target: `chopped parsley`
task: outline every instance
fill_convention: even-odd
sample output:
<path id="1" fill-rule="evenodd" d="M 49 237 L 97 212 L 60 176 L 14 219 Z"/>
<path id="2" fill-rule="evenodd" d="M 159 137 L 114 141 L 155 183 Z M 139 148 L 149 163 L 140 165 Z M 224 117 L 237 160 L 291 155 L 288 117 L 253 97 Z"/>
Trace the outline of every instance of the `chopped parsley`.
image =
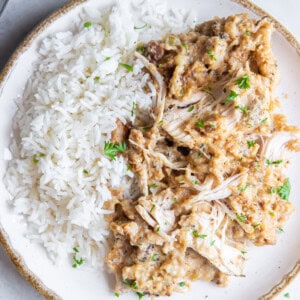
<path id="1" fill-rule="evenodd" d="M 138 290 L 138 287 L 136 281 L 131 281 L 127 279 L 124 279 L 123 281 L 122 279 L 122 283 L 130 287 L 131 287 L 136 290 L 137 288 Z"/>
<path id="2" fill-rule="evenodd" d="M 261 121 L 261 124 L 265 124 L 268 119 L 267 117 L 265 118 Z"/>
<path id="3" fill-rule="evenodd" d="M 196 180 L 192 180 L 192 183 L 195 185 L 199 184 L 198 183 L 198 181 Z"/>
<path id="4" fill-rule="evenodd" d="M 126 171 L 130 171 L 131 169 L 131 165 L 128 163 L 126 167 Z"/>
<path id="5" fill-rule="evenodd" d="M 153 189 L 157 188 L 157 184 L 155 183 L 154 183 L 149 186 L 149 187 Z"/>
<path id="6" fill-rule="evenodd" d="M 271 194 L 275 194 L 276 192 L 276 188 L 272 187 L 271 186 L 269 193 Z"/>
<path id="7" fill-rule="evenodd" d="M 275 215 L 274 211 L 271 211 L 269 212 L 270 216 L 274 217 Z"/>
<path id="8" fill-rule="evenodd" d="M 144 29 L 144 28 L 148 27 L 148 24 L 147 23 L 142 26 L 134 26 L 134 30 Z"/>
<path id="9" fill-rule="evenodd" d="M 88 22 L 85 22 L 84 25 L 85 28 L 88 28 L 92 26 L 92 24 L 89 20 Z"/>
<path id="10" fill-rule="evenodd" d="M 260 227 L 261 224 L 256 224 L 251 226 L 255 229 L 257 229 L 259 227 Z"/>
<path id="11" fill-rule="evenodd" d="M 112 160 L 114 160 L 116 156 L 116 154 L 120 152 L 123 153 L 127 150 L 127 147 L 125 142 L 124 142 L 117 144 L 112 143 L 108 141 L 106 141 L 104 147 L 104 154 L 107 156 Z"/>
<path id="12" fill-rule="evenodd" d="M 182 46 L 186 51 L 187 52 L 189 48 L 188 45 L 189 44 L 184 44 L 186 43 L 182 44 Z"/>
<path id="13" fill-rule="evenodd" d="M 152 261 L 157 261 L 159 259 L 159 255 L 160 254 L 156 253 L 152 256 L 151 260 L 152 258 Z"/>
<path id="14" fill-rule="evenodd" d="M 198 158 L 202 158 L 203 157 L 203 153 L 200 152 L 198 155 Z"/>
<path id="15" fill-rule="evenodd" d="M 249 111 L 248 112 L 248 107 L 246 106 L 239 105 L 235 106 L 235 108 L 240 110 L 243 114 L 248 115 Z"/>
<path id="16" fill-rule="evenodd" d="M 84 174 L 88 174 L 88 172 L 85 168 L 83 171 Z"/>
<path id="17" fill-rule="evenodd" d="M 239 94 L 232 90 L 231 89 L 229 96 L 226 97 L 225 102 L 226 103 L 228 103 L 234 101 L 236 98 L 237 96 L 238 98 Z"/>
<path id="18" fill-rule="evenodd" d="M 204 128 L 204 121 L 199 120 L 199 122 L 198 120 L 195 124 L 196 127 L 200 128 Z"/>
<path id="19" fill-rule="evenodd" d="M 82 258 L 78 259 L 77 256 L 78 252 L 79 252 L 78 248 L 74 247 L 73 249 L 74 253 L 73 258 L 73 262 L 72 267 L 75 268 L 76 268 L 84 263 L 84 259 Z"/>
<path id="20" fill-rule="evenodd" d="M 185 282 L 180 282 L 179 285 L 180 287 L 184 287 L 186 285 Z"/>
<path id="21" fill-rule="evenodd" d="M 213 240 L 212 242 L 211 240 L 210 246 L 214 246 L 215 242 L 215 240 Z"/>
<path id="22" fill-rule="evenodd" d="M 150 210 L 150 213 L 154 210 L 156 206 L 154 205 L 153 204 Z"/>
<path id="23" fill-rule="evenodd" d="M 245 75 L 235 81 L 235 84 L 241 89 L 249 89 L 250 87 L 250 79 L 249 75 Z"/>
<path id="24" fill-rule="evenodd" d="M 178 201 L 177 197 L 174 197 L 173 199 L 174 203 L 177 203 Z"/>
<path id="25" fill-rule="evenodd" d="M 119 67 L 120 66 L 131 72 L 133 72 L 134 69 L 133 66 L 125 63 L 119 63 Z"/>
<path id="26" fill-rule="evenodd" d="M 38 153 L 40 154 L 34 154 L 33 157 L 33 161 L 36 165 L 39 161 L 39 158 L 44 157 L 47 155 L 43 153 Z"/>
<path id="27" fill-rule="evenodd" d="M 248 252 L 243 250 L 240 252 L 244 255 Z"/>
<path id="28" fill-rule="evenodd" d="M 132 104 L 131 113 L 131 117 L 133 117 L 136 109 L 136 104 L 134 101 Z"/>
<path id="29" fill-rule="evenodd" d="M 105 61 L 107 61 L 111 59 L 111 57 L 105 57 Z"/>
<path id="30" fill-rule="evenodd" d="M 284 200 L 288 200 L 290 195 L 291 187 L 290 181 L 288 177 L 283 184 L 283 185 L 278 187 L 277 190 L 278 195 Z"/>
<path id="31" fill-rule="evenodd" d="M 210 48 L 207 52 L 209 54 L 210 58 L 216 61 L 217 61 L 217 59 L 215 55 L 214 54 Z"/>
<path id="32" fill-rule="evenodd" d="M 99 81 L 100 79 L 99 75 L 98 77 L 97 75 L 95 78 L 94 76 L 94 81 Z"/>
<path id="33" fill-rule="evenodd" d="M 284 161 L 282 160 L 271 161 L 268 159 L 266 159 L 266 163 L 268 166 L 271 165 L 277 165 L 282 163 Z"/>
<path id="34" fill-rule="evenodd" d="M 245 30 L 245 36 L 249 36 L 250 32 L 247 30 Z"/>
<path id="35" fill-rule="evenodd" d="M 256 170 L 260 168 L 260 165 L 257 161 L 254 166 L 254 167 Z"/>
<path id="36" fill-rule="evenodd" d="M 279 227 L 278 229 L 280 232 L 284 232 L 283 228 Z"/>
<path id="37" fill-rule="evenodd" d="M 160 226 L 158 226 L 156 230 L 156 232 L 159 232 L 160 230 Z"/>
<path id="38" fill-rule="evenodd" d="M 188 108 L 188 112 L 192 112 L 194 109 L 194 105 L 193 105 Z"/>
<path id="39" fill-rule="evenodd" d="M 135 293 L 139 296 L 138 297 L 139 300 L 143 298 L 144 294 L 139 292 Z"/>
<path id="40" fill-rule="evenodd" d="M 162 125 L 163 124 L 163 120 L 160 120 L 158 123 L 158 125 Z"/>
<path id="41" fill-rule="evenodd" d="M 37 158 L 37 154 L 34 154 L 33 157 L 33 161 L 35 164 L 39 162 L 39 159 Z"/>
<path id="42" fill-rule="evenodd" d="M 119 293 L 116 292 L 114 293 L 115 297 L 119 297 L 120 296 Z"/>
<path id="43" fill-rule="evenodd" d="M 145 50 L 145 45 L 142 45 L 136 48 L 136 50 L 140 52 L 144 52 Z"/>
<path id="44" fill-rule="evenodd" d="M 247 218 L 245 214 L 240 214 L 236 213 L 236 217 L 238 221 L 243 222 L 245 222 Z"/>
<path id="45" fill-rule="evenodd" d="M 286 293 L 285 292 L 284 297 L 289 298 L 290 298 L 290 297 L 289 293 Z"/>
<path id="46" fill-rule="evenodd" d="M 254 146 L 256 143 L 256 141 L 247 141 L 247 144 L 249 149 L 253 147 L 254 147 Z"/>
<path id="47" fill-rule="evenodd" d="M 239 191 L 244 192 L 250 185 L 247 183 L 243 186 L 238 187 L 238 189 Z"/>
<path id="48" fill-rule="evenodd" d="M 199 234 L 197 230 L 194 230 L 192 233 L 195 238 L 200 238 L 204 239 L 208 236 L 205 234 Z"/>

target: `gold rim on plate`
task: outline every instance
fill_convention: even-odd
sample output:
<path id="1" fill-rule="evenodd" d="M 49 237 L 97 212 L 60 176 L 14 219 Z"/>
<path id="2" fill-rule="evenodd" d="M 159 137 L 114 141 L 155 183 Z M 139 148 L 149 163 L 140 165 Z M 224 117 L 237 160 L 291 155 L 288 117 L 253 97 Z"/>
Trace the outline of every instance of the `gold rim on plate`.
<path id="1" fill-rule="evenodd" d="M 65 14 L 81 4 L 89 0 L 73 0 L 53 13 L 38 25 L 23 41 L 17 48 L 10 58 L 0 74 L 0 91 L 18 59 L 38 36 L 42 32 L 53 22 Z M 14 265 L 21 274 L 37 291 L 47 299 L 62 299 L 53 291 L 44 285 L 41 279 L 37 276 L 28 268 L 20 254 L 12 246 L 9 238 L 4 229 L 0 223 L 0 243 Z M 288 41 L 295 49 L 300 56 L 300 44 L 294 36 L 277 20 L 272 16 L 258 6 L 248 0 L 230 0 L 239 4 L 253 12 L 260 17 L 268 17 L 274 24 L 276 28 Z M 259 300 L 271 300 L 284 289 L 286 288 L 288 284 L 300 274 L 300 258 L 291 271 L 284 276 L 279 283 L 270 289 L 270 291 L 260 297 Z"/>

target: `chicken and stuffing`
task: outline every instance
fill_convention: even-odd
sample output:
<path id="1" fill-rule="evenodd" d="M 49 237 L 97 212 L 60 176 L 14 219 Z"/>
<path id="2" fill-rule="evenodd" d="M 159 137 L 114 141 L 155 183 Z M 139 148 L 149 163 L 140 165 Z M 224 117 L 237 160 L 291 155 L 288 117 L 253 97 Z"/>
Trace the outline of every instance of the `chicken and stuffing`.
<path id="1" fill-rule="evenodd" d="M 285 155 L 287 151 L 300 151 L 299 128 L 287 124 L 285 116 L 274 111 L 280 105 L 274 94 L 279 79 L 277 63 L 271 48 L 272 24 L 266 19 L 252 20 L 245 13 L 203 23 L 186 33 L 166 35 L 163 39 L 138 46 L 135 56 L 144 63 L 145 71 L 150 73 L 157 92 L 153 106 L 148 112 L 139 114 L 137 106 L 135 122 L 131 124 L 118 123 L 112 138 L 112 144 L 127 147 L 123 154 L 136 178 L 136 184 L 130 197 L 125 197 L 122 191 L 114 191 L 114 198 L 105 203 L 105 208 L 115 212 L 107 216 L 111 232 L 110 242 L 111 247 L 105 261 L 116 276 L 116 293 L 121 293 L 131 289 L 139 295 L 168 296 L 175 292 L 183 292 L 189 289 L 191 281 L 199 280 L 212 281 L 222 286 L 226 285 L 230 276 L 242 276 L 248 244 L 252 243 L 259 246 L 276 244 L 277 234 L 293 211 L 293 204 L 288 201 L 291 187 L 284 171 L 289 163 Z"/>

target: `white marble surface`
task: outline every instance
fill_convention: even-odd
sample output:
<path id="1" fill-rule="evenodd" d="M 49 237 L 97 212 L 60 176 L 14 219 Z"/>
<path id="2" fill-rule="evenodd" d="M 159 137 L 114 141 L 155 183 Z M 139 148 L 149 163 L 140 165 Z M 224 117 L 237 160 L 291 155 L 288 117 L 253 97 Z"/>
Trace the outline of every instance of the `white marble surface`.
<path id="1" fill-rule="evenodd" d="M 38 23 L 54 10 L 69 1 L 65 0 L 10 0 L 3 14 L 0 18 L 0 69 L 1 69 L 15 48 L 25 35 Z M 0 300 L 33 300 L 42 298 L 18 273 L 0 246 Z M 299 18 L 300 4 L 300 0 L 252 0 L 266 10 L 280 21 L 284 25 L 300 40 L 300 23 Z M 289 299 L 283 295 L 288 292 L 291 300 L 300 300 L 300 276 L 276 299 Z M 253 300 L 249 294 L 249 298 L 244 300 Z"/>

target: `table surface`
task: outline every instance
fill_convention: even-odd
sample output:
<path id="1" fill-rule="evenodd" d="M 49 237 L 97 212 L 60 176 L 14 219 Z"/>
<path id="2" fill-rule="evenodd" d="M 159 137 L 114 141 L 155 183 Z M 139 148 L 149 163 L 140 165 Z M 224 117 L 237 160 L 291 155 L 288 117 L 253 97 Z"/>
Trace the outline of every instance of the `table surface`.
<path id="1" fill-rule="evenodd" d="M 9 1 L 0 19 L 0 71 L 7 60 L 24 36 L 29 32 L 43 19 L 52 12 L 67 2 L 67 0 L 9 0 Z M 34 300 L 42 298 L 22 277 L 16 270 L 1 247 L 0 248 L 0 300 Z M 299 19 L 300 4 L 300 0 L 252 0 L 259 5 L 275 17 L 284 25 L 300 40 L 300 23 Z M 288 292 L 291 299 L 300 300 L 300 276 L 276 299 L 288 299 L 283 295 Z M 2 1 L 4 0 L 0 0 L 0 8 Z"/>

